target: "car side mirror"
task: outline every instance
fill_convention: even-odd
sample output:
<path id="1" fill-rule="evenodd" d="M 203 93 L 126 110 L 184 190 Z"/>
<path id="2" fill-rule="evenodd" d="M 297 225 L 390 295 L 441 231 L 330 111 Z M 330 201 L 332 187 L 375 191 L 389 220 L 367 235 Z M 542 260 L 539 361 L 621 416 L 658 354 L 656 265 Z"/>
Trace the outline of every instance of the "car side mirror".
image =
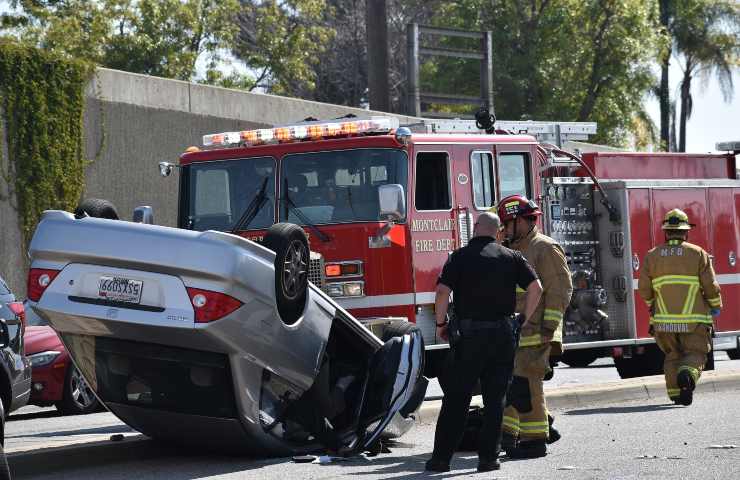
<path id="1" fill-rule="evenodd" d="M 378 190 L 380 215 L 381 219 L 395 223 L 405 218 L 406 214 L 406 208 L 404 190 L 402 185 L 398 184 L 386 184 L 379 186 Z"/>
<path id="2" fill-rule="evenodd" d="M 132 221 L 138 223 L 153 224 L 154 222 L 153 208 L 150 206 L 139 206 L 134 209 Z"/>

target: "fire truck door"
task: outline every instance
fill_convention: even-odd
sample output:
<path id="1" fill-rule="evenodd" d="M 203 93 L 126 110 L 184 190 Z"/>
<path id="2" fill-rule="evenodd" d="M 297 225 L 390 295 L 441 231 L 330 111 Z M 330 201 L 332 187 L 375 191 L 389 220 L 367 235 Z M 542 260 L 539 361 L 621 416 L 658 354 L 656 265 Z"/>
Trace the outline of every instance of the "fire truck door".
<path id="1" fill-rule="evenodd" d="M 455 194 L 455 219 L 458 238 L 457 247 L 465 246 L 473 234 L 474 221 L 480 213 L 486 211 L 495 205 L 496 200 L 495 181 L 496 177 L 493 146 L 489 145 L 455 145 L 452 177 Z"/>
<path id="2" fill-rule="evenodd" d="M 714 255 L 714 267 L 721 290 L 723 305 L 722 313 L 715 320 L 716 331 L 735 331 L 740 330 L 740 276 L 737 261 L 738 251 L 740 247 L 740 231 L 738 227 L 738 221 L 740 217 L 740 189 L 723 187 L 709 189 L 709 205 L 711 228 L 710 254 Z"/>
<path id="3" fill-rule="evenodd" d="M 416 145 L 413 172 L 412 201 L 409 210 L 409 220 L 413 265 L 415 300 L 417 307 L 417 324 L 420 328 L 427 343 L 436 343 L 435 334 L 433 305 L 437 279 L 450 251 L 455 250 L 453 217 L 454 193 L 452 185 L 452 150 L 449 145 L 431 144 Z"/>

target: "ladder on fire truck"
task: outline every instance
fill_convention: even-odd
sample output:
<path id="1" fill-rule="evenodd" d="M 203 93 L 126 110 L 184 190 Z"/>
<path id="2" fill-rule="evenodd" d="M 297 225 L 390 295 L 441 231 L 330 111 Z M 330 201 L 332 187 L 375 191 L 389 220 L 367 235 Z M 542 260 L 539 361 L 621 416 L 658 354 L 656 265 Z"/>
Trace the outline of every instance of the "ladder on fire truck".
<path id="1" fill-rule="evenodd" d="M 553 144 L 559 147 L 563 146 L 564 142 L 571 140 L 581 141 L 586 140 L 597 131 L 597 122 L 567 122 L 545 121 L 508 121 L 496 120 L 495 129 L 517 134 L 525 134 L 534 136 L 540 142 Z M 423 123 L 426 127 L 426 133 L 469 134 L 479 134 L 483 132 L 477 125 L 475 120 L 455 119 L 424 119 Z"/>

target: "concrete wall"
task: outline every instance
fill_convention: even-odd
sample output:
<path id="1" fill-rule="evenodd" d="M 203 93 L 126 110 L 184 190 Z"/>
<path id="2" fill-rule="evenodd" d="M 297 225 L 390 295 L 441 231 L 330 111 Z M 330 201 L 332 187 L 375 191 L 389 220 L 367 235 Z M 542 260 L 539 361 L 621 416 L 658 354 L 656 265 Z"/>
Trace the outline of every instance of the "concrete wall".
<path id="1" fill-rule="evenodd" d="M 122 218 L 130 220 L 133 207 L 150 204 L 154 209 L 155 223 L 174 226 L 176 221 L 178 177 L 177 169 L 166 179 L 158 174 L 158 161 L 175 162 L 188 146 L 201 144 L 203 134 L 263 127 L 296 122 L 310 116 L 322 119 L 334 118 L 350 113 L 362 116 L 380 113 L 310 101 L 232 90 L 100 68 L 87 88 L 84 121 L 87 158 L 98 159 L 87 168 L 85 197 L 105 198 L 113 202 Z M 21 251 L 17 215 L 6 195 L 8 186 L 0 178 L 0 273 L 19 296 L 25 297 L 26 266 Z M 6 166 L 8 158 L 4 134 L 0 141 Z M 401 122 L 412 122 L 417 119 L 400 116 Z"/>

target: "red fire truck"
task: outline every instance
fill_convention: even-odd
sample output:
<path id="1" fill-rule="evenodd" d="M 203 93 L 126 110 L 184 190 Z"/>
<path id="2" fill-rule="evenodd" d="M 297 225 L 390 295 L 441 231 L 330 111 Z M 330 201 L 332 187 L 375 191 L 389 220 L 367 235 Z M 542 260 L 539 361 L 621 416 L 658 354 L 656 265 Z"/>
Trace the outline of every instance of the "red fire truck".
<path id="1" fill-rule="evenodd" d="M 740 334 L 740 279 L 736 259 L 739 247 L 740 182 L 736 177 L 738 145 L 729 145 L 727 154 L 623 153 L 587 153 L 580 156 L 563 151 L 543 140 L 584 139 L 597 128 L 590 123 L 497 122 L 492 134 L 481 131 L 472 120 L 430 120 L 413 126 L 400 126 L 394 117 L 305 122 L 282 127 L 205 135 L 202 148 L 192 147 L 180 157 L 180 196 L 178 226 L 185 229 L 231 231 L 259 242 L 264 231 L 276 221 L 302 224 L 311 240 L 310 279 L 376 332 L 402 321 L 415 322 L 427 343 L 427 376 L 434 376 L 449 346 L 435 337 L 433 309 L 436 279 L 450 252 L 468 242 L 476 216 L 509 194 L 523 194 L 536 199 L 543 209 L 542 228 L 565 248 L 576 291 L 563 322 L 568 364 L 586 364 L 601 355 L 613 355 L 622 377 L 658 372 L 662 368 L 657 348 L 648 333 L 648 311 L 635 292 L 641 262 L 649 248 L 662 240 L 660 220 L 672 207 L 685 210 L 697 227 L 691 231 L 690 240 L 711 252 L 726 306 L 716 321 L 716 346 L 737 357 Z M 168 175 L 174 165 L 161 163 L 161 174 Z"/>

